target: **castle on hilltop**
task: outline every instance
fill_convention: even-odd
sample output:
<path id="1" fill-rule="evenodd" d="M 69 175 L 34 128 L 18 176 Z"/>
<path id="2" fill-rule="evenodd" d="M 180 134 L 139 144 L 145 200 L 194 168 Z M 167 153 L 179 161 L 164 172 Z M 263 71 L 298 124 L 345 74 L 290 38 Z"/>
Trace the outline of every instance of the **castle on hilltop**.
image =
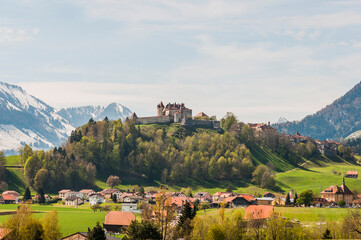
<path id="1" fill-rule="evenodd" d="M 138 117 L 135 112 L 131 116 L 131 120 L 135 122 L 135 124 L 147 124 L 170 123 L 179 123 L 183 126 L 187 126 L 191 127 L 196 126 L 205 127 L 209 127 L 217 129 L 220 129 L 220 122 L 215 120 L 210 120 L 208 116 L 202 112 L 197 115 L 193 118 L 192 115 L 192 109 L 185 107 L 185 103 L 172 103 L 174 104 L 168 103 L 165 107 L 162 102 L 157 105 L 157 116 L 147 117 Z"/>

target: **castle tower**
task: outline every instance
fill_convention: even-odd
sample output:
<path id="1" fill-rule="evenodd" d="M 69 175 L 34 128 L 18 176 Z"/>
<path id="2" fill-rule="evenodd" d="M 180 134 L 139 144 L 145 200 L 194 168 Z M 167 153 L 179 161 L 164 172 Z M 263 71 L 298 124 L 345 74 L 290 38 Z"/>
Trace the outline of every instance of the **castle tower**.
<path id="1" fill-rule="evenodd" d="M 164 107 L 164 105 L 161 100 L 160 104 L 157 105 L 157 116 L 162 116 L 162 114 Z"/>

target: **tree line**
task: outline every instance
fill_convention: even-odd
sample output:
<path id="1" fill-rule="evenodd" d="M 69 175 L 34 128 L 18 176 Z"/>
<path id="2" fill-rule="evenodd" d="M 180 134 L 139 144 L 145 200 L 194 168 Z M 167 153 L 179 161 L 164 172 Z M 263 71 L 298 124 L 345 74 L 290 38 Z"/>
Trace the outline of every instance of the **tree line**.
<path id="1" fill-rule="evenodd" d="M 26 182 L 36 190 L 42 189 L 46 192 L 54 192 L 64 188 L 76 189 L 93 186 L 96 176 L 105 179 L 110 175 L 121 176 L 128 175 L 160 181 L 164 184 L 173 183 L 182 183 L 186 178 L 205 181 L 222 179 L 227 180 L 242 180 L 249 181 L 257 176 L 258 180 L 253 180 L 260 186 L 270 188 L 274 186 L 272 166 L 264 166 L 257 169 L 257 164 L 252 161 L 250 147 L 257 145 L 269 149 L 276 154 L 295 164 L 301 160 L 300 152 L 306 157 L 311 157 L 315 150 L 314 146 L 302 146 L 293 144 L 282 135 L 274 131 L 257 134 L 247 125 L 238 121 L 234 115 L 229 113 L 221 121 L 224 132 L 220 133 L 213 130 L 197 130 L 184 128 L 179 125 L 137 126 L 129 119 L 124 122 L 120 120 L 112 121 L 106 119 L 100 121 L 89 120 L 87 124 L 74 130 L 66 143 L 61 147 L 53 149 L 47 152 L 41 151 L 33 151 L 27 144 L 23 149 L 21 158 L 24 164 Z"/>

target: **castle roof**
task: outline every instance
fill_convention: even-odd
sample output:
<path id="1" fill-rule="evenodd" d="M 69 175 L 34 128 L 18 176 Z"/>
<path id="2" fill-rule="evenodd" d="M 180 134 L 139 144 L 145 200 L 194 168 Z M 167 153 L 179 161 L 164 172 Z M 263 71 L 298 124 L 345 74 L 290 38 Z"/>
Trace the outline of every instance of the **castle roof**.
<path id="1" fill-rule="evenodd" d="M 164 105 L 161 100 L 160 105 L 159 103 L 157 107 L 162 108 L 164 108 Z"/>
<path id="2" fill-rule="evenodd" d="M 131 119 L 137 119 L 138 117 L 134 111 L 132 115 L 131 114 Z"/>
<path id="3" fill-rule="evenodd" d="M 208 115 L 203 112 L 201 112 L 194 117 L 208 117 Z"/>

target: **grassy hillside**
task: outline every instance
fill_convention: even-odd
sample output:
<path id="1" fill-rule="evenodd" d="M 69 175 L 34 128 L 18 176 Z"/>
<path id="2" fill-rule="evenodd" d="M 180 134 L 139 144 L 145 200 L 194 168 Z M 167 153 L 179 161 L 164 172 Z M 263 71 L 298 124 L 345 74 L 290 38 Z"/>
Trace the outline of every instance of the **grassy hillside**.
<path id="1" fill-rule="evenodd" d="M 346 172 L 350 170 L 355 170 L 361 173 L 361 166 L 355 163 L 347 162 L 339 158 L 333 159 L 331 160 L 321 156 L 316 158 L 303 165 L 303 168 L 297 168 L 289 171 L 283 172 L 276 174 L 276 180 L 278 185 L 285 191 L 289 191 L 290 189 L 294 189 L 299 192 L 310 189 L 317 194 L 322 190 L 332 185 L 341 185 L 343 177 Z M 346 184 L 351 190 L 355 189 L 359 191 L 361 190 L 361 179 L 353 179 L 345 178 Z"/>

